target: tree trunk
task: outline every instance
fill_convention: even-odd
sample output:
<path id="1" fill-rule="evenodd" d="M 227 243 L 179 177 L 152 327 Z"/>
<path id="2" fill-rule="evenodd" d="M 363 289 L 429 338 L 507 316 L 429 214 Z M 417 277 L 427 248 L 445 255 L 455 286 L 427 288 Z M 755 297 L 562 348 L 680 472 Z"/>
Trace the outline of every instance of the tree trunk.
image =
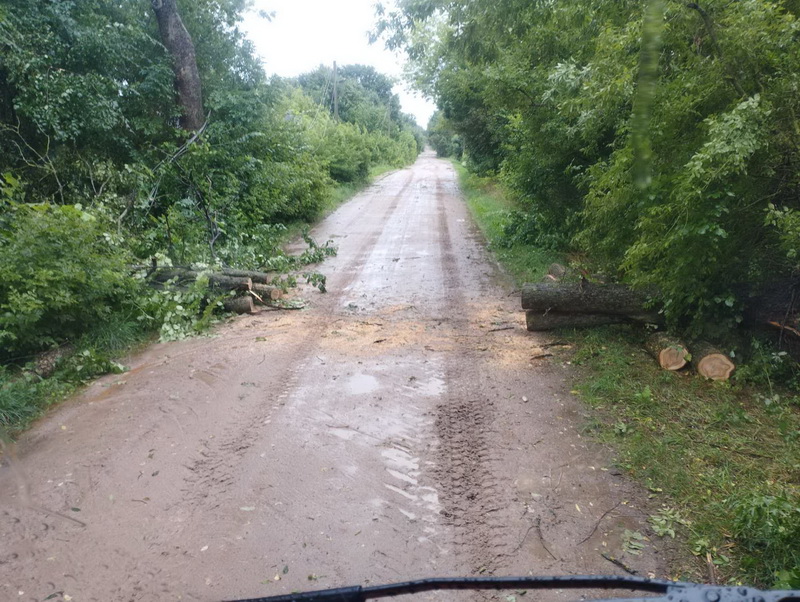
<path id="1" fill-rule="evenodd" d="M 253 283 L 257 283 L 266 285 L 271 283 L 272 279 L 271 275 L 265 272 L 246 270 L 241 270 L 229 268 L 222 268 L 221 273 L 230 276 L 243 277 L 247 277 L 251 279 Z"/>
<path id="2" fill-rule="evenodd" d="M 215 288 L 223 290 L 236 290 L 247 291 L 252 290 L 253 284 L 251 278 L 245 278 L 232 276 L 228 276 L 223 274 L 209 274 L 209 285 Z"/>
<path id="3" fill-rule="evenodd" d="M 159 269 L 152 274 L 150 278 L 156 282 L 163 283 L 171 280 L 175 280 L 179 283 L 191 282 L 197 279 L 198 272 L 182 268 L 166 268 L 164 269 Z"/>
<path id="4" fill-rule="evenodd" d="M 283 291 L 278 287 L 270 285 L 258 283 L 253 283 L 252 288 L 252 292 L 256 294 L 264 300 L 270 300 L 274 301 L 283 298 Z"/>
<path id="5" fill-rule="evenodd" d="M 698 373 L 708 379 L 720 381 L 728 380 L 735 367 L 729 357 L 708 343 L 700 341 L 693 344 L 692 349 L 692 361 L 696 368 Z"/>
<path id="6" fill-rule="evenodd" d="M 176 0 L 152 0 L 152 6 L 155 12 L 162 42 L 172 58 L 178 102 L 182 110 L 182 115 L 180 123 L 182 128 L 189 131 L 197 131 L 203 126 L 204 117 L 201 82 L 197 66 L 194 46 L 192 40 L 181 19 L 176 6 Z"/>
<path id="7" fill-rule="evenodd" d="M 223 306 L 226 311 L 233 312 L 239 314 L 249 314 L 258 313 L 254 306 L 252 298 L 248 296 L 242 296 L 228 299 L 223 302 Z"/>
<path id="8" fill-rule="evenodd" d="M 651 313 L 645 306 L 652 295 L 639 291 L 635 291 L 626 286 L 617 284 L 567 283 L 544 282 L 522 285 L 522 309 L 545 311 L 549 310 L 561 313 L 605 314 L 618 315 L 639 315 Z"/>
<path id="9" fill-rule="evenodd" d="M 592 314 L 545 312 L 535 310 L 531 310 L 526 312 L 527 331 L 545 331 L 563 328 L 579 328 L 592 327 L 610 324 L 626 323 L 626 318 L 622 316 L 617 316 L 606 314 Z"/>
<path id="10" fill-rule="evenodd" d="M 223 290 L 239 290 L 248 291 L 252 289 L 252 279 L 245 277 L 239 277 L 216 273 L 208 274 L 209 286 Z M 177 283 L 182 284 L 195 281 L 199 275 L 197 271 L 181 268 L 169 268 L 156 271 L 151 277 L 153 281 L 163 283 L 174 279 Z"/>
<path id="11" fill-rule="evenodd" d="M 645 346 L 649 353 L 655 357 L 662 369 L 673 371 L 683 368 L 687 363 L 687 358 L 689 353 L 685 344 L 680 340 L 662 332 L 656 332 L 647 339 Z"/>

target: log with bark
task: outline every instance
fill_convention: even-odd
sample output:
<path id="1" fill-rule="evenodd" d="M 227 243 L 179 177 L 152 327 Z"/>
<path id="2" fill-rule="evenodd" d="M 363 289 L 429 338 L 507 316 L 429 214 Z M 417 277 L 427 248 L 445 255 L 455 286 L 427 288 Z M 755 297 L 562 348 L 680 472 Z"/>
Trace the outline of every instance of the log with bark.
<path id="1" fill-rule="evenodd" d="M 589 314 L 573 313 L 543 312 L 535 310 L 530 310 L 526 312 L 526 318 L 527 330 L 532 332 L 552 330 L 562 328 L 577 328 L 594 327 L 603 325 L 624 323 L 626 321 L 625 317 L 606 314 Z"/>
<path id="2" fill-rule="evenodd" d="M 275 301 L 281 299 L 283 296 L 283 292 L 281 288 L 276 286 L 258 283 L 252 283 L 252 292 L 256 294 L 259 298 L 265 302 L 268 301 Z"/>
<path id="3" fill-rule="evenodd" d="M 634 314 L 626 316 L 596 313 L 566 313 L 550 311 L 528 310 L 526 314 L 527 331 L 545 331 L 563 328 L 586 328 L 612 324 L 633 323 L 645 324 L 652 323 L 657 323 L 660 318 L 659 314 Z"/>
<path id="4" fill-rule="evenodd" d="M 258 313 L 254 305 L 252 297 L 246 296 L 241 296 L 227 299 L 223 302 L 223 306 L 226 311 L 233 312 L 239 314 L 249 314 Z"/>
<path id="5" fill-rule="evenodd" d="M 704 341 L 697 341 L 692 346 L 692 361 L 698 373 L 708 379 L 719 381 L 728 380 L 735 368 L 735 365 L 728 356 L 710 344 Z"/>
<path id="6" fill-rule="evenodd" d="M 585 281 L 578 283 L 568 283 L 546 282 L 522 285 L 522 308 L 528 310 L 549 311 L 564 314 L 572 313 L 589 314 L 603 314 L 623 316 L 638 316 L 655 313 L 647 307 L 653 297 L 652 293 L 634 290 L 627 286 L 616 284 L 596 284 Z"/>
<path id="7" fill-rule="evenodd" d="M 548 273 L 543 280 L 548 281 L 561 281 L 566 275 L 568 271 L 566 267 L 558 263 L 554 263 L 549 266 Z"/>
<path id="8" fill-rule="evenodd" d="M 248 291 L 252 289 L 253 284 L 251 278 L 228 275 L 223 273 L 212 273 L 208 275 L 209 286 L 221 290 L 235 290 Z M 158 270 L 152 274 L 151 281 L 158 283 L 164 283 L 170 281 L 174 281 L 178 284 L 186 284 L 194 281 L 200 276 L 200 272 L 183 268 L 165 268 Z"/>
<path id="9" fill-rule="evenodd" d="M 679 370 L 687 364 L 689 355 L 686 345 L 678 339 L 662 332 L 657 332 L 650 335 L 646 340 L 645 347 L 651 355 L 656 358 L 662 368 L 671 371 Z"/>
<path id="10" fill-rule="evenodd" d="M 253 283 L 265 284 L 266 285 L 271 283 L 273 279 L 269 273 L 251 270 L 242 270 L 230 268 L 222 268 L 220 273 L 230 276 L 249 278 L 251 279 Z"/>

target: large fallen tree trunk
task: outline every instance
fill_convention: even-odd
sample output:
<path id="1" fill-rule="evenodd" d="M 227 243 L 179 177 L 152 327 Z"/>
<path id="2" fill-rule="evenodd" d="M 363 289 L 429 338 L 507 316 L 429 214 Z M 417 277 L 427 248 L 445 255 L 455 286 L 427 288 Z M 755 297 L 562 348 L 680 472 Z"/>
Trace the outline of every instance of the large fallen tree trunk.
<path id="1" fill-rule="evenodd" d="M 649 336 L 644 346 L 652 356 L 656 358 L 660 365 L 663 369 L 672 371 L 679 370 L 687 364 L 689 353 L 686 346 L 683 342 L 676 338 L 661 332 L 656 332 Z"/>
<path id="2" fill-rule="evenodd" d="M 562 313 L 603 314 L 626 316 L 631 316 L 653 313 L 647 307 L 653 297 L 652 293 L 633 290 L 628 286 L 616 284 L 570 283 L 545 282 L 522 285 L 522 308 L 528 310 L 548 311 Z"/>
<path id="3" fill-rule="evenodd" d="M 627 316 L 595 313 L 566 313 L 550 311 L 528 310 L 526 314 L 527 331 L 545 331 L 563 328 L 585 328 L 611 324 L 630 323 L 658 323 L 660 316 L 656 314 L 636 314 Z"/>
<path id="4" fill-rule="evenodd" d="M 235 290 L 248 291 L 252 289 L 253 284 L 250 278 L 217 273 L 208 274 L 209 286 L 215 288 L 222 290 Z M 183 268 L 167 268 L 158 270 L 152 274 L 151 281 L 158 283 L 164 283 L 170 281 L 174 281 L 179 284 L 184 284 L 195 281 L 201 274 L 196 271 Z"/>

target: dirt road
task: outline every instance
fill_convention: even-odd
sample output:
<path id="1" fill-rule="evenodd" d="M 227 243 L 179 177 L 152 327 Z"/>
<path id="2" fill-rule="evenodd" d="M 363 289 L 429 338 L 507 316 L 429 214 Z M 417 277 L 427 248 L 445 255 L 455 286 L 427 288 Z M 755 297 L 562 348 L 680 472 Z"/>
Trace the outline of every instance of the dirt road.
<path id="1" fill-rule="evenodd" d="M 296 590 L 444 575 L 622 573 L 601 552 L 646 575 L 664 573 L 656 542 L 648 542 L 641 556 L 623 553 L 624 531 L 647 533 L 646 517 L 636 502 L 641 495 L 610 467 L 608 453 L 581 437 L 582 410 L 564 383 L 565 366 L 530 359 L 544 342 L 525 332 L 517 297 L 488 256 L 462 202 L 452 166 L 425 153 L 414 166 L 385 177 L 330 216 L 312 233 L 317 240 L 334 239 L 340 252 L 319 268 L 328 278 L 329 293 L 303 292 L 310 304 L 306 311 L 270 312 L 239 318 L 218 329 L 214 337 L 157 345 L 129 361 L 130 372 L 101 379 L 34 427 L 0 467 L 0 600 L 214 600 L 286 593 Z"/>

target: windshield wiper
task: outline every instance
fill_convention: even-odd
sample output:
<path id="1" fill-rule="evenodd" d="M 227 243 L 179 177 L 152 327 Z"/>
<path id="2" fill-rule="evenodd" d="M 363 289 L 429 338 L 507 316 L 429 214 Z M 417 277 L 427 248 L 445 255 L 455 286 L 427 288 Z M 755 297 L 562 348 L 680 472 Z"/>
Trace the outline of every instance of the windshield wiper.
<path id="1" fill-rule="evenodd" d="M 750 587 L 730 587 L 621 576 L 556 576 L 552 577 L 486 577 L 464 578 L 434 578 L 368 587 L 355 586 L 233 601 L 231 602 L 359 602 L 374 599 L 442 590 L 498 590 L 595 589 L 628 589 L 634 591 L 662 594 L 662 596 L 615 598 L 606 602 L 800 602 L 800 591 L 761 590 Z"/>

